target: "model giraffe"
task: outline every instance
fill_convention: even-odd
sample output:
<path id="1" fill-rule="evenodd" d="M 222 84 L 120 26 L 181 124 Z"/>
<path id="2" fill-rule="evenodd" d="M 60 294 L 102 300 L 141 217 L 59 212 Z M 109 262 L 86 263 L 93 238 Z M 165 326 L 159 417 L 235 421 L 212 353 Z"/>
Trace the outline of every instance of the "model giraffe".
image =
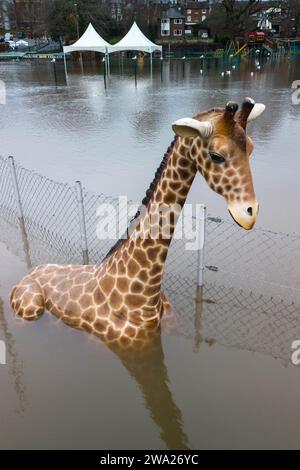
<path id="1" fill-rule="evenodd" d="M 100 264 L 91 266 L 73 265 L 48 265 L 38 266 L 15 287 L 11 296 L 11 306 L 19 316 L 27 320 L 37 320 L 46 309 L 69 325 L 93 333 L 111 345 L 140 346 L 158 329 L 163 314 L 171 308 L 161 290 L 165 262 L 179 213 L 184 204 L 197 171 L 201 173 L 211 188 L 226 199 L 229 211 L 235 221 L 242 227 L 248 230 L 252 228 L 256 220 L 258 208 L 253 186 L 249 160 L 254 145 L 246 133 L 247 122 L 257 118 L 266 107 L 248 98 L 243 103 L 239 111 L 237 103 L 229 102 L 225 108 L 216 108 L 193 117 L 181 119 L 172 124 L 176 137 L 166 153 L 143 202 L 146 209 L 141 217 L 137 214 L 134 225 L 126 237 L 118 242 Z"/>

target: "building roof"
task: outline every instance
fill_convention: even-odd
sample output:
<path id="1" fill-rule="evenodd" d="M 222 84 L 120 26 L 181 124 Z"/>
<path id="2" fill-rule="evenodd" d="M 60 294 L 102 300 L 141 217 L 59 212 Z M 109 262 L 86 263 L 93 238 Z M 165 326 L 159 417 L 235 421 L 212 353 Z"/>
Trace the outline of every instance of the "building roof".
<path id="1" fill-rule="evenodd" d="M 180 12 L 180 11 L 173 7 L 172 7 L 167 10 L 163 11 L 161 15 L 161 19 L 182 19 L 186 17 Z"/>

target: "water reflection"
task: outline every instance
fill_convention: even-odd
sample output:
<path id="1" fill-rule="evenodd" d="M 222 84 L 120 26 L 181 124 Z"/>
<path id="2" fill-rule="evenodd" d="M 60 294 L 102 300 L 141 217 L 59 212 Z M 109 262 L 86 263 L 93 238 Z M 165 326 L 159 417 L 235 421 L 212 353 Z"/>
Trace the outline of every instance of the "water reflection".
<path id="1" fill-rule="evenodd" d="M 183 420 L 181 411 L 175 402 L 171 391 L 169 378 L 162 345 L 161 333 L 158 333 L 154 339 L 141 351 L 137 353 L 115 350 L 112 351 L 117 354 L 126 369 L 130 375 L 135 381 L 141 391 L 145 405 L 153 421 L 159 429 L 161 438 L 167 448 L 183 450 L 190 448 L 188 438 L 183 429 Z"/>
<path id="2" fill-rule="evenodd" d="M 7 321 L 5 317 L 4 308 L 4 304 L 2 299 L 0 296 L 0 329 L 3 335 L 4 340 L 6 345 L 7 355 L 7 359 L 9 374 L 13 379 L 14 383 L 14 388 L 17 398 L 18 404 L 16 410 L 17 413 L 24 413 L 27 406 L 27 396 L 26 387 L 24 382 L 24 378 L 23 363 L 19 358 L 17 353 L 15 341 L 11 332 L 10 331 Z"/>

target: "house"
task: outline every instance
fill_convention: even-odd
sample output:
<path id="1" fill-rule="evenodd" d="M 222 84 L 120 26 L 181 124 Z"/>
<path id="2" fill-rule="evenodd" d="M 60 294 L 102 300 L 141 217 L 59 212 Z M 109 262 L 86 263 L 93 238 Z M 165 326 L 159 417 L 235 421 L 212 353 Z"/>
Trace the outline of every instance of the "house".
<path id="1" fill-rule="evenodd" d="M 210 10 L 210 1 L 191 1 L 186 3 L 184 10 L 185 20 L 185 36 L 192 36 L 193 32 L 193 28 L 197 27 L 198 31 L 200 30 L 200 24 L 206 20 L 209 14 Z"/>
<path id="2" fill-rule="evenodd" d="M 42 30 L 44 28 L 45 16 L 45 12 L 46 0 L 14 0 L 15 18 L 16 27 L 20 30 L 31 32 L 38 30 Z"/>
<path id="3" fill-rule="evenodd" d="M 160 17 L 158 20 L 158 37 L 162 39 L 180 39 L 184 38 L 185 34 L 185 15 L 178 9 L 172 7 L 166 10 L 162 10 Z"/>
<path id="4" fill-rule="evenodd" d="M 203 34 L 203 28 L 201 28 L 201 24 L 205 21 L 209 14 L 210 10 L 210 1 L 187 1 L 175 7 L 172 6 L 167 9 L 162 9 L 160 17 L 158 19 L 158 37 L 162 39 L 166 38 L 173 39 L 180 39 L 189 38 L 195 35 L 200 36 Z M 204 31 L 207 31 L 205 27 Z M 207 38 L 207 32 L 206 33 Z"/>

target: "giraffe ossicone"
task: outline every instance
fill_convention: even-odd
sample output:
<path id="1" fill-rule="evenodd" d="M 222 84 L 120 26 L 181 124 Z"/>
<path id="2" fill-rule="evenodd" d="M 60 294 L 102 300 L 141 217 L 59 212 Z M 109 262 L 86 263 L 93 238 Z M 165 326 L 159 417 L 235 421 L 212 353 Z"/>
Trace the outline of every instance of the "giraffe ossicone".
<path id="1" fill-rule="evenodd" d="M 258 117 L 264 110 L 264 105 L 255 103 L 252 99 L 246 98 L 239 109 L 236 103 L 230 102 L 223 108 L 216 108 L 200 113 L 193 118 L 181 119 L 172 124 L 176 135 L 166 153 L 142 202 L 146 208 L 141 217 L 137 213 L 131 230 L 109 252 L 102 262 L 93 266 L 71 265 L 44 265 L 36 267 L 11 292 L 11 305 L 17 315 L 27 320 L 37 320 L 46 309 L 67 324 L 96 335 L 111 346 L 132 347 L 141 347 L 158 331 L 162 316 L 170 311 L 171 307 L 161 290 L 165 262 L 180 210 L 183 206 L 196 173 L 200 172 L 210 187 L 227 201 L 229 212 L 237 223 L 245 229 L 250 230 L 256 221 L 258 206 L 254 191 L 249 159 L 253 149 L 252 141 L 246 132 L 248 122 Z M 166 216 L 169 223 L 168 235 L 166 238 L 163 220 Z M 159 236 L 151 237 L 151 230 L 147 232 L 150 225 Z M 166 207 L 164 211 L 158 210 L 162 206 Z M 145 238 L 145 232 L 150 234 Z"/>

